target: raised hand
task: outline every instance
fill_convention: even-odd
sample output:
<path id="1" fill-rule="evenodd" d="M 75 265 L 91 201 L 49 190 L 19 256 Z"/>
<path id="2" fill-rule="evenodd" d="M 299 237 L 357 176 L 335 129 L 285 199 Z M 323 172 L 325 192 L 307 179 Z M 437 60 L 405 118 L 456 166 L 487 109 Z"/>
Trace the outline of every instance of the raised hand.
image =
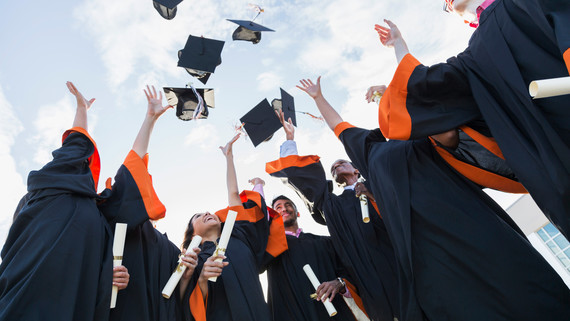
<path id="1" fill-rule="evenodd" d="M 384 27 L 379 25 L 375 25 L 375 29 L 378 33 L 380 38 L 381 43 L 387 47 L 392 48 L 393 46 L 395 53 L 397 62 L 400 63 L 403 59 L 409 52 L 407 45 L 400 32 L 398 28 L 395 24 L 390 21 L 385 19 L 384 21 L 388 26 L 389 28 Z"/>
<path id="2" fill-rule="evenodd" d="M 294 136 L 295 128 L 292 122 L 291 118 L 290 118 L 286 121 L 285 122 L 283 110 L 276 111 L 278 110 L 275 111 L 281 123 L 286 134 L 286 139 L 289 140 L 294 140 Z"/>
<path id="3" fill-rule="evenodd" d="M 373 86 L 369 87 L 366 93 L 365 98 L 366 99 L 368 103 L 375 100 L 375 97 L 382 96 L 386 90 L 388 88 L 384 85 L 380 85 L 378 86 Z"/>
<path id="4" fill-rule="evenodd" d="M 221 146 L 219 147 L 223 154 L 227 157 L 232 156 L 232 147 L 234 142 L 240 137 L 241 133 L 239 133 L 233 137 L 224 147 Z"/>
<path id="5" fill-rule="evenodd" d="M 320 83 L 320 77 L 321 79 L 320 75 L 317 79 L 317 81 L 316 85 L 309 79 L 304 79 L 300 80 L 300 82 L 302 86 L 297 85 L 296 87 L 300 89 L 305 92 L 314 99 L 316 99 L 323 96 L 322 95 Z"/>
<path id="6" fill-rule="evenodd" d="M 262 184 L 260 185 L 265 185 L 264 179 L 263 181 L 262 179 L 258 177 L 253 177 L 255 178 L 250 179 L 248 182 L 253 185 L 256 186 L 254 185 Z"/>
<path id="7" fill-rule="evenodd" d="M 151 90 L 147 84 L 146 89 L 143 89 L 147 98 L 148 103 L 147 116 L 152 118 L 157 119 L 167 110 L 174 107 L 169 105 L 165 106 L 162 106 L 162 92 L 159 91 L 159 96 L 156 91 L 153 85 Z"/>
<path id="8" fill-rule="evenodd" d="M 83 95 L 79 92 L 73 83 L 67 80 L 66 84 L 69 90 L 76 98 L 77 104 L 77 108 L 84 108 L 87 110 L 89 109 L 95 100 L 95 98 L 89 99 L 91 100 L 86 100 Z"/>
<path id="9" fill-rule="evenodd" d="M 391 48 L 399 41 L 403 40 L 400 32 L 397 26 L 389 20 L 385 19 L 384 18 L 384 22 L 390 27 L 384 27 L 377 24 L 375 25 L 375 29 L 378 33 L 380 38 L 381 43 L 385 46 Z"/>

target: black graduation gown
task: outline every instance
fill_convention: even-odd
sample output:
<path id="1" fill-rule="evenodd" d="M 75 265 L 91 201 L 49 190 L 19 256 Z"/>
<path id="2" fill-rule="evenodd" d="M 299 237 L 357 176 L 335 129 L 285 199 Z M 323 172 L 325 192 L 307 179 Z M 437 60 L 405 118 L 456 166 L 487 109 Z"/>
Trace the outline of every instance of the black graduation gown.
<path id="1" fill-rule="evenodd" d="M 330 281 L 335 279 L 343 274 L 336 256 L 330 237 L 322 236 L 301 232 L 298 238 L 291 235 L 286 236 L 289 249 L 270 262 L 267 268 L 268 292 L 268 301 L 273 321 L 288 321 L 331 320 L 322 302 L 311 299 L 310 295 L 316 292 L 302 268 L 305 264 L 309 264 L 320 282 Z M 354 320 L 352 313 L 344 301 L 341 294 L 337 294 L 332 302 L 338 314 L 333 319 L 344 320 Z"/>
<path id="2" fill-rule="evenodd" d="M 409 54 L 403 59 L 389 88 L 381 101 L 380 127 L 388 139 L 412 139 L 442 132 L 457 127 L 481 116 L 485 120 L 511 168 L 545 214 L 566 237 L 570 239 L 570 120 L 570 95 L 532 100 L 528 92 L 530 81 L 569 76 L 570 63 L 570 2 L 563 0 L 497 0 L 482 12 L 478 29 L 474 33 L 466 50 L 446 63 L 425 67 Z"/>
<path id="3" fill-rule="evenodd" d="M 152 179 L 147 169 L 148 163 L 148 154 L 142 158 L 131 150 L 115 177 L 115 183 L 107 188 L 100 196 L 109 195 L 98 207 L 106 217 L 113 231 L 116 223 L 128 223 L 122 264 L 128 269 L 130 275 L 129 284 L 127 288 L 118 292 L 116 307 L 110 311 L 110 320 L 165 321 L 175 320 L 181 317 L 179 301 L 180 297 L 178 288 L 174 291 L 170 299 L 165 299 L 161 292 L 176 267 L 180 251 L 166 236 L 155 229 L 149 219 L 156 220 L 163 218 L 166 210 L 156 194 L 152 184 Z M 128 187 L 137 186 L 136 190 Z M 110 185 L 110 180 L 106 183 Z"/>
<path id="4" fill-rule="evenodd" d="M 226 219 L 228 210 L 233 210 L 238 213 L 225 255 L 230 264 L 224 268 L 221 276 L 217 278 L 217 282 L 208 282 L 208 293 L 205 305 L 197 280 L 205 261 L 214 253 L 216 246 L 213 242 L 203 242 L 200 247 L 199 261 L 184 297 L 184 315 L 186 320 L 207 321 L 217 320 L 224 321 L 232 320 L 239 321 L 243 320 L 262 321 L 270 320 L 270 312 L 265 300 L 259 279 L 259 274 L 269 255 L 275 257 L 282 253 L 287 247 L 282 218 L 278 217 L 269 222 L 265 202 L 258 192 L 245 191 L 241 194 L 243 206 L 235 206 L 216 212 L 223 223 Z M 274 239 L 270 239 L 270 233 L 277 232 Z"/>
<path id="5" fill-rule="evenodd" d="M 318 156 L 305 156 L 291 155 L 266 164 L 266 170 L 271 176 L 283 178 L 295 190 L 308 206 L 313 216 L 317 222 L 325 222 L 331 235 L 335 250 L 341 261 L 350 281 L 354 283 L 368 316 L 373 320 L 384 320 L 391 321 L 400 316 L 399 292 L 394 251 L 382 219 L 369 201 L 369 212 L 371 220 L 368 224 L 362 221 L 361 205 L 353 190 L 346 190 L 340 195 L 333 194 Z"/>
<path id="6" fill-rule="evenodd" d="M 570 291 L 557 274 L 525 238 L 522 232 L 502 209 L 476 185 L 453 171 L 434 150 L 428 139 L 405 141 L 393 140 L 386 142 L 378 130 L 370 131 L 353 127 L 343 122 L 335 131 L 342 142 L 350 158 L 369 181 L 396 253 L 403 296 L 402 306 L 405 312 L 401 320 L 420 320 L 426 317 L 430 320 L 565 320 L 570 318 Z"/>
<path id="7" fill-rule="evenodd" d="M 96 205 L 96 185 L 99 160 L 95 145 L 84 129 L 75 128 L 65 133 L 62 147 L 53 152 L 54 159 L 40 170 L 30 172 L 28 179 L 29 198 L 13 222 L 1 253 L 2 259 L 0 266 L 0 320 L 78 320 L 108 320 L 112 278 L 111 236 L 108 225 Z"/>

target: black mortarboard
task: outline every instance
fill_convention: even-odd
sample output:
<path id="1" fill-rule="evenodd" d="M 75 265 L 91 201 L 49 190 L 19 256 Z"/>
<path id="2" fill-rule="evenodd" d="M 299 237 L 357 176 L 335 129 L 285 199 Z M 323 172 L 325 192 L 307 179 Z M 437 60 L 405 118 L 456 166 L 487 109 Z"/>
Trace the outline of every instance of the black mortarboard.
<path id="1" fill-rule="evenodd" d="M 244 127 L 254 146 L 257 146 L 261 143 L 270 139 L 275 132 L 282 126 L 280 121 L 274 110 L 266 99 L 264 99 L 240 119 L 240 123 L 244 123 Z"/>
<path id="2" fill-rule="evenodd" d="M 279 109 L 283 110 L 284 116 L 284 120 L 286 121 L 291 118 L 293 125 L 297 127 L 296 120 L 296 116 L 294 102 L 294 98 L 284 90 L 280 87 L 281 95 L 281 99 L 275 99 L 270 103 L 274 109 Z"/>
<path id="3" fill-rule="evenodd" d="M 190 88 L 179 88 L 165 87 L 163 88 L 168 104 L 176 108 L 176 114 L 180 119 L 185 121 L 194 119 L 194 113 L 199 103 L 203 103 L 203 109 L 196 118 L 207 118 L 209 113 L 207 108 L 214 108 L 214 90 L 207 88 L 200 88 L 196 89 Z"/>
<path id="4" fill-rule="evenodd" d="M 161 16 L 166 19 L 169 20 L 173 19 L 176 15 L 177 9 L 177 5 L 183 1 L 184 0 L 154 0 L 153 3 L 154 8 L 158 11 Z"/>
<path id="5" fill-rule="evenodd" d="M 197 78 L 205 85 L 210 76 L 215 70 L 217 66 L 221 64 L 221 53 L 224 45 L 224 41 L 217 40 L 201 37 L 197 37 L 190 35 L 184 48 L 178 52 L 179 59 L 178 66 L 185 68 L 188 73 Z"/>
<path id="6" fill-rule="evenodd" d="M 249 41 L 253 43 L 253 44 L 257 44 L 261 39 L 261 31 L 269 31 L 273 32 L 274 30 L 268 28 L 258 24 L 252 21 L 242 20 L 236 20 L 226 19 L 229 21 L 238 24 L 239 26 L 232 35 L 232 40 L 238 40 Z"/>

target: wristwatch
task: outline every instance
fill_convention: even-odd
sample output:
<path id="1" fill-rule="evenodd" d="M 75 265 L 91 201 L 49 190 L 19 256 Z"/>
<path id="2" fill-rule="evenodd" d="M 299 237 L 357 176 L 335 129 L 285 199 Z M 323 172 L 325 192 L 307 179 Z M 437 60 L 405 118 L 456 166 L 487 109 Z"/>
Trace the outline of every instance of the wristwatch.
<path id="1" fill-rule="evenodd" d="M 341 277 L 337 277 L 337 280 L 341 283 L 342 287 L 340 292 L 339 290 L 340 293 L 345 293 L 346 291 L 346 285 L 344 281 Z"/>

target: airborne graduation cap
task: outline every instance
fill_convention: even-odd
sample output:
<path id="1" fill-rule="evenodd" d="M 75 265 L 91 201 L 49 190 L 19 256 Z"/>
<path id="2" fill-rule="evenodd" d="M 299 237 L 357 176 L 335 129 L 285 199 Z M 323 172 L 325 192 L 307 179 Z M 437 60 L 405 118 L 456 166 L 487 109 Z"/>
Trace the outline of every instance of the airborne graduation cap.
<path id="1" fill-rule="evenodd" d="M 296 124 L 295 115 L 295 111 L 293 101 L 293 97 L 281 89 L 282 100 L 274 99 L 271 106 L 266 98 L 240 119 L 247 133 L 255 147 L 261 143 L 270 140 L 275 132 L 283 126 L 275 112 L 283 108 L 284 115 L 286 122 L 290 117 L 294 125 Z"/>
<path id="2" fill-rule="evenodd" d="M 261 32 L 265 31 L 269 31 L 273 32 L 273 30 L 261 25 L 254 22 L 257 17 L 265 10 L 258 5 L 250 4 L 249 5 L 257 14 L 251 21 L 247 20 L 238 20 L 226 19 L 229 21 L 238 24 L 239 26 L 232 35 L 232 40 L 238 40 L 249 41 L 256 45 L 261 39 Z"/>
<path id="3" fill-rule="evenodd" d="M 161 16 L 166 19 L 169 20 L 173 19 L 176 15 L 177 11 L 177 5 L 183 1 L 184 0 L 154 0 L 153 3 L 154 8 L 158 11 Z"/>
<path id="4" fill-rule="evenodd" d="M 297 126 L 296 121 L 296 116 L 294 103 L 294 99 L 291 95 L 281 88 L 280 89 L 281 95 L 281 99 L 273 99 L 271 103 L 274 110 L 282 110 L 284 114 L 284 120 L 286 121 L 290 118 L 294 126 Z"/>
<path id="5" fill-rule="evenodd" d="M 224 45 L 224 41 L 217 40 L 201 37 L 197 37 L 190 35 L 184 48 L 178 52 L 179 61 L 177 66 L 185 68 L 188 73 L 197 78 L 205 85 L 210 76 L 215 70 L 217 66 L 221 64 L 221 53 Z"/>
<path id="6" fill-rule="evenodd" d="M 261 39 L 261 32 L 264 31 L 274 32 L 275 31 L 252 21 L 244 20 L 238 20 L 226 19 L 229 21 L 239 25 L 232 35 L 232 40 L 238 40 L 249 41 L 256 45 Z"/>
<path id="7" fill-rule="evenodd" d="M 163 88 L 168 104 L 176 108 L 176 115 L 179 119 L 187 121 L 194 119 L 207 118 L 209 113 L 207 108 L 214 108 L 214 89 L 202 88 L 197 89 L 191 86 L 191 88 L 179 88 L 165 87 Z"/>

